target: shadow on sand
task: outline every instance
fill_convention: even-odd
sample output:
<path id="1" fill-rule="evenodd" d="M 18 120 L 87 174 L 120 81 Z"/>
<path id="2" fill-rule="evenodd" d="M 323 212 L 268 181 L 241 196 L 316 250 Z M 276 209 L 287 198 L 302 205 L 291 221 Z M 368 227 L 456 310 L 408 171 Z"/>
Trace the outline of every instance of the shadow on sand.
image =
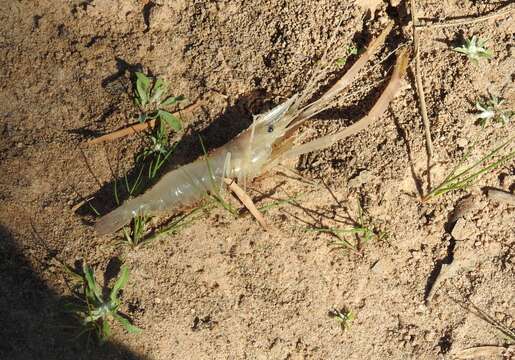
<path id="1" fill-rule="evenodd" d="M 66 359 L 75 360 L 104 359 L 147 360 L 148 357 L 134 353 L 121 344 L 109 342 L 101 346 L 87 341 L 85 337 L 74 339 L 80 328 L 78 321 L 63 312 L 63 304 L 66 299 L 55 292 L 40 278 L 8 229 L 0 224 L 0 359 L 18 360 L 55 360 Z M 49 253 L 49 258 L 56 255 Z M 43 259 L 44 263 L 50 259 Z"/>

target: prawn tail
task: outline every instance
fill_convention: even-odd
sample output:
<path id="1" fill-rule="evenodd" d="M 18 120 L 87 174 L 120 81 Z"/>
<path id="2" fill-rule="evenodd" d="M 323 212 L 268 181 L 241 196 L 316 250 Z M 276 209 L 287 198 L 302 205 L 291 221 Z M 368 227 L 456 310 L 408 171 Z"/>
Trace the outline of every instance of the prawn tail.
<path id="1" fill-rule="evenodd" d="M 102 217 L 95 223 L 94 228 L 98 235 L 104 235 L 109 234 L 115 232 L 131 221 L 133 217 L 133 211 L 130 210 L 134 207 L 129 205 L 130 201 L 125 204 L 115 209 Z"/>

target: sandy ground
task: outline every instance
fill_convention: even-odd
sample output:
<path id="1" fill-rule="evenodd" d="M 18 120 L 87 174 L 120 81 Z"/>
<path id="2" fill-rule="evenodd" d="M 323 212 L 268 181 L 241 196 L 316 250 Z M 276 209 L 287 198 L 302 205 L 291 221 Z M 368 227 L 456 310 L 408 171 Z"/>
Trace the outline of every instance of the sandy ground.
<path id="1" fill-rule="evenodd" d="M 179 166 L 203 154 L 196 135 L 201 134 L 210 149 L 222 145 L 249 126 L 253 114 L 260 113 L 304 88 L 336 32 L 329 54 L 353 44 L 362 49 L 391 19 L 395 22 L 394 30 L 367 70 L 403 43 L 412 46 L 411 16 L 404 1 L 269 0 L 200 2 L 154 0 L 6 1 L 0 11 L 0 117 L 0 359 L 453 359 L 464 349 L 484 345 L 503 346 L 484 358 L 509 358 L 508 340 L 497 329 L 462 305 L 472 303 L 511 330 L 515 325 L 514 293 L 515 207 L 486 197 L 487 187 L 515 192 L 515 166 L 513 160 L 479 178 L 473 185 L 424 203 L 419 198 L 443 179 L 472 147 L 470 159 L 477 159 L 514 134 L 514 124 L 476 126 L 474 102 L 489 92 L 502 96 L 513 109 L 514 94 L 513 17 L 505 16 L 474 24 L 420 30 L 421 68 L 435 153 L 428 177 L 424 135 L 412 71 L 385 116 L 366 130 L 335 145 L 283 165 L 252 184 L 249 191 L 259 206 L 295 196 L 296 202 L 275 207 L 264 214 L 275 229 L 265 233 L 247 212 L 236 219 L 220 208 L 205 211 L 189 226 L 138 249 L 131 249 L 118 243 L 119 235 L 97 237 L 92 227 L 93 215 L 75 210 L 83 199 L 93 197 L 102 212 L 113 209 L 111 168 L 129 171 L 134 167 L 134 155 L 144 144 L 143 136 L 132 136 L 95 146 L 86 141 L 132 123 L 137 112 L 131 100 L 130 76 L 136 69 L 166 78 L 173 92 L 202 105 L 184 119 L 185 130 L 172 136 L 179 143 L 168 167 Z M 115 325 L 111 342 L 99 348 L 75 337 L 77 330 L 63 327 L 71 321 L 61 305 L 70 294 L 55 259 L 73 265 L 88 262 L 101 280 L 123 260 L 131 269 L 131 278 L 122 296 L 122 310 L 143 332 L 136 336 Z M 348 97 L 308 123 L 301 131 L 307 140 L 339 130 L 361 118 L 379 96 L 393 61 L 390 57 L 349 88 Z M 356 252 L 335 249 L 331 235 L 308 230 L 313 227 L 349 227 L 345 219 L 357 217 L 359 201 L 370 227 L 389 236 L 372 239 Z M 417 1 L 419 18 L 453 18 L 488 13 L 506 4 L 501 1 Z M 495 56 L 476 65 L 449 48 L 476 33 L 486 39 Z M 344 332 L 330 311 L 351 309 L 356 318 Z M 349 66 L 327 75 L 329 82 Z M 513 151 L 513 142 L 504 152 Z"/>

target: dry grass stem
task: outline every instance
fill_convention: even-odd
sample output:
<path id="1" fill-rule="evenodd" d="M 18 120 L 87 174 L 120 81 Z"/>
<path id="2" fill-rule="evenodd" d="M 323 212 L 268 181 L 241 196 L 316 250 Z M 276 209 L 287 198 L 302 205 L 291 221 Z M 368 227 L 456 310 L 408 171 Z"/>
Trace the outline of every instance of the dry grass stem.
<path id="1" fill-rule="evenodd" d="M 511 13 L 515 12 L 515 5 L 512 3 L 486 14 L 481 16 L 470 16 L 462 18 L 445 21 L 433 20 L 425 20 L 424 23 L 415 25 L 415 28 L 424 28 L 447 27 L 465 25 L 481 22 L 492 19 L 511 14 Z"/>
<path id="2" fill-rule="evenodd" d="M 414 73 L 416 81 L 416 87 L 417 93 L 420 103 L 420 109 L 422 117 L 424 128 L 426 140 L 426 147 L 428 158 L 428 163 L 430 163 L 433 156 L 433 146 L 431 136 L 429 119 L 427 113 L 427 107 L 425 99 L 425 96 L 422 79 L 420 73 L 421 73 L 420 66 L 419 43 L 419 38 L 417 30 L 418 19 L 416 13 L 415 0 L 411 0 L 411 12 L 413 28 L 414 45 L 415 59 L 415 69 Z"/>

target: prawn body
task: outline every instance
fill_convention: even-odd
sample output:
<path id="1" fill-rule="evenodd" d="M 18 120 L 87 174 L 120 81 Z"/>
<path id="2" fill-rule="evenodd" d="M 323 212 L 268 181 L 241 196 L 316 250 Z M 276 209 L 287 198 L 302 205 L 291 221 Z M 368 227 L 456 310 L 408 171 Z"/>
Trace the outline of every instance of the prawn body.
<path id="1" fill-rule="evenodd" d="M 113 232 L 127 224 L 131 219 L 139 214 L 151 214 L 164 211 L 189 207 L 200 201 L 210 193 L 217 193 L 222 185 L 223 178 L 235 178 L 241 181 L 251 180 L 262 173 L 264 167 L 269 163 L 274 143 L 285 133 L 277 123 L 289 109 L 295 97 L 264 114 L 256 116 L 252 125 L 227 144 L 214 150 L 209 154 L 193 162 L 169 172 L 160 179 L 153 187 L 143 194 L 127 201 L 121 206 L 101 218 L 94 226 L 99 235 Z"/>
<path id="2" fill-rule="evenodd" d="M 299 127 L 308 119 L 326 109 L 338 94 L 350 84 L 373 53 L 384 41 L 392 27 L 392 23 L 372 42 L 369 47 L 346 73 L 325 93 L 317 101 L 305 103 L 311 95 L 308 91 L 294 96 L 264 114 L 255 116 L 252 125 L 228 143 L 191 163 L 173 170 L 162 177 L 153 187 L 138 197 L 129 200 L 119 207 L 101 218 L 95 225 L 96 231 L 101 234 L 111 233 L 122 227 L 138 214 L 152 214 L 163 211 L 178 210 L 191 206 L 203 199 L 208 193 L 217 193 L 221 188 L 224 178 L 236 179 L 240 182 L 254 179 L 283 159 L 295 157 L 305 153 L 326 148 L 338 141 L 363 129 L 375 119 L 382 115 L 400 88 L 400 83 L 407 67 L 408 59 L 406 50 L 401 50 L 390 81 L 376 103 L 365 117 L 341 131 L 300 145 L 294 145 Z"/>

